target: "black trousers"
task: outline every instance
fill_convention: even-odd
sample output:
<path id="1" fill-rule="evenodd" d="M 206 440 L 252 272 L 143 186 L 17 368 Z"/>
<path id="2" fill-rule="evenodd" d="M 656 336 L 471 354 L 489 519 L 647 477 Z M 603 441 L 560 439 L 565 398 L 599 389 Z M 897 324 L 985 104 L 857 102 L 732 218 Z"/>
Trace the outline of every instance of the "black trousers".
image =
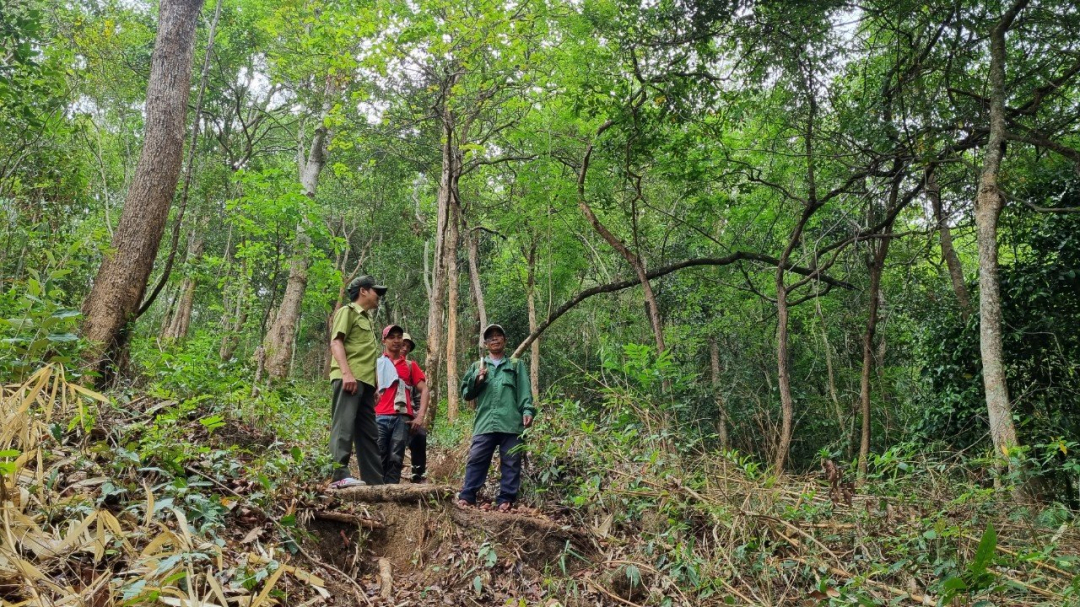
<path id="1" fill-rule="evenodd" d="M 427 436 L 426 431 L 416 432 L 412 437 L 408 445 L 409 449 L 412 468 L 412 474 L 411 478 L 412 482 L 417 483 L 422 481 L 426 472 L 426 456 Z"/>

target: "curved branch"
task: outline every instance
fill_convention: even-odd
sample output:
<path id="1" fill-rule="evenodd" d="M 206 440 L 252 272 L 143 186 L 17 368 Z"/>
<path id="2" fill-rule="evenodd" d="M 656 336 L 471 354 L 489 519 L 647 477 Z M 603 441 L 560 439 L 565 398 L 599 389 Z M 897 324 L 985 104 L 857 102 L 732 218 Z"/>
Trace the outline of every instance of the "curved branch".
<path id="1" fill-rule="evenodd" d="M 554 311 L 518 345 L 511 356 L 518 357 L 556 320 L 585 300 L 599 294 L 615 292 L 640 284 L 640 280 L 636 277 L 595 286 L 581 291 Z M 686 260 L 648 271 L 646 275 L 647 279 L 654 279 L 682 269 L 692 267 L 729 265 L 741 261 L 756 261 L 776 266 L 780 263 L 779 259 L 766 255 L 748 252 L 737 252 L 727 256 L 718 258 L 699 258 Z M 819 280 L 828 285 L 853 290 L 852 284 L 826 276 L 819 276 Z M 818 270 L 797 266 L 786 265 L 784 270 L 805 276 L 817 274 Z"/>

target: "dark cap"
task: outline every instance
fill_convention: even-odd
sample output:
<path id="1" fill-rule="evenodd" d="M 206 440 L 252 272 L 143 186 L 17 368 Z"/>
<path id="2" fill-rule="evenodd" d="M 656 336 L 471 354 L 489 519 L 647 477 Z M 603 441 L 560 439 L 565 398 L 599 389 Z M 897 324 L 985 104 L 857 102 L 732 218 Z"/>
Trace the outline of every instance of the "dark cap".
<path id="1" fill-rule="evenodd" d="M 357 278 L 348 285 L 348 291 L 351 299 L 355 299 L 361 288 L 370 288 L 375 290 L 380 297 L 384 296 L 389 287 L 377 284 L 377 282 L 371 275 L 365 275 Z"/>
<path id="2" fill-rule="evenodd" d="M 490 332 L 497 330 L 500 333 L 505 337 L 506 333 L 502 326 L 498 324 L 493 323 L 484 328 L 482 335 L 484 339 L 487 339 Z"/>
<path id="3" fill-rule="evenodd" d="M 416 344 L 412 339 L 409 333 L 405 332 L 403 335 L 403 342 L 409 343 L 410 352 L 416 348 Z"/>
<path id="4" fill-rule="evenodd" d="M 391 331 L 395 329 L 400 330 L 404 336 L 404 331 L 400 325 L 392 324 L 385 327 L 382 332 L 382 339 L 386 340 Z"/>

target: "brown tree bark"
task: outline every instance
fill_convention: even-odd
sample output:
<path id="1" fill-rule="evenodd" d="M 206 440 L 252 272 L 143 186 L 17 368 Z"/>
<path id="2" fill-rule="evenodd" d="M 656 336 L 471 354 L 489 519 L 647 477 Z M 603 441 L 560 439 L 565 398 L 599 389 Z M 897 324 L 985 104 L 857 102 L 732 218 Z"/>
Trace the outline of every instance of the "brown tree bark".
<path id="1" fill-rule="evenodd" d="M 445 361 L 447 392 L 447 411 L 448 419 L 455 420 L 459 413 L 460 396 L 458 383 L 457 338 L 459 294 L 459 281 L 457 257 L 459 235 L 460 205 L 457 199 L 456 179 L 451 179 L 453 186 L 450 193 L 450 213 L 445 244 L 445 263 L 447 278 L 447 337 L 445 355 Z"/>
<path id="2" fill-rule="evenodd" d="M 711 382 L 718 415 L 716 426 L 722 451 L 728 451 L 729 445 L 726 405 L 721 390 L 721 374 L 719 342 L 716 337 L 709 337 Z"/>
<path id="3" fill-rule="evenodd" d="M 270 380 L 278 380 L 287 377 L 290 367 L 296 330 L 306 289 L 310 259 L 311 240 L 307 232 L 306 219 L 302 219 L 297 226 L 297 231 L 293 246 L 286 288 L 278 311 L 264 341 L 265 359 L 265 369 Z M 323 108 L 318 120 L 306 159 L 300 155 L 300 181 L 304 194 L 311 199 L 315 196 L 319 177 L 327 161 L 330 135 L 327 121 L 332 105 L 334 87 L 329 77 L 324 94 Z"/>
<path id="4" fill-rule="evenodd" d="M 527 302 L 528 318 L 530 334 L 535 331 L 537 327 L 536 304 L 536 254 L 537 244 L 534 237 L 527 255 Z M 540 345 L 539 340 L 533 340 L 530 347 L 530 372 L 531 388 L 534 406 L 538 405 L 540 392 L 539 383 L 540 355 Z"/>
<path id="5" fill-rule="evenodd" d="M 442 343 L 443 319 L 446 290 L 446 234 L 451 213 L 451 190 L 456 167 L 459 163 L 459 156 L 455 143 L 453 115 L 443 106 L 441 120 L 442 141 L 441 146 L 442 163 L 437 198 L 437 212 L 436 229 L 432 268 L 432 282 L 429 299 L 428 331 L 424 367 L 431 376 L 430 396 L 428 414 L 429 420 L 434 418 L 435 405 L 439 400 L 437 373 L 442 361 Z M 447 89 L 452 87 L 457 78 L 452 78 Z"/>
<path id="6" fill-rule="evenodd" d="M 477 312 L 477 317 L 480 331 L 488 325 L 488 320 L 478 264 L 478 237 L 477 228 L 467 230 L 466 239 L 467 237 L 469 273 L 473 297 Z M 483 351 L 483 339 L 481 334 L 478 338 L 481 351 Z"/>
<path id="7" fill-rule="evenodd" d="M 879 317 L 879 308 L 881 300 L 881 279 L 890 242 L 893 223 L 889 222 L 883 232 L 884 238 L 869 241 L 873 255 L 869 262 L 870 285 L 867 322 L 862 341 L 862 349 L 863 357 L 860 382 L 860 401 L 861 423 L 860 444 L 858 462 L 858 482 L 862 484 L 866 475 L 871 436 L 871 389 L 870 382 L 874 361 L 874 339 Z M 897 177 L 892 184 L 890 194 L 890 207 L 895 204 L 901 180 Z"/>
<path id="8" fill-rule="evenodd" d="M 190 273 L 184 277 L 181 287 L 179 301 L 163 336 L 166 340 L 183 340 L 188 333 L 194 304 L 194 296 L 198 281 Z M 201 258 L 204 246 L 203 228 L 206 222 L 199 222 L 189 236 L 187 258 L 187 264 L 192 264 Z"/>
<path id="9" fill-rule="evenodd" d="M 1026 6 L 1028 0 L 1019 0 L 1012 5 L 993 29 L 990 36 L 990 130 L 975 205 L 975 213 L 979 258 L 979 279 L 980 349 L 983 371 L 983 379 L 991 436 L 996 454 L 1004 458 L 1009 450 L 1018 445 L 1007 384 L 1003 354 L 1002 317 L 998 268 L 997 230 L 998 220 L 1005 203 L 1005 199 L 998 182 L 1006 138 L 1005 92 L 1005 63 L 1006 57 L 1005 36 L 1019 12 Z"/>
<path id="10" fill-rule="evenodd" d="M 970 296 L 965 282 L 962 265 L 954 247 L 947 216 L 944 214 L 939 185 L 932 169 L 928 169 L 925 175 L 927 196 L 931 204 L 938 230 L 942 254 L 948 269 L 953 290 L 958 302 L 962 315 L 965 320 L 969 317 L 973 310 Z"/>
<path id="11" fill-rule="evenodd" d="M 91 345 L 83 356 L 89 365 L 107 379 L 114 369 L 114 362 L 124 347 L 129 324 L 141 303 L 160 243 L 182 165 L 186 113 L 190 89 L 196 25 L 203 0 L 162 0 L 159 9 L 159 21 L 147 90 L 144 144 L 111 247 L 97 273 L 93 287 L 83 306 L 83 334 Z"/>

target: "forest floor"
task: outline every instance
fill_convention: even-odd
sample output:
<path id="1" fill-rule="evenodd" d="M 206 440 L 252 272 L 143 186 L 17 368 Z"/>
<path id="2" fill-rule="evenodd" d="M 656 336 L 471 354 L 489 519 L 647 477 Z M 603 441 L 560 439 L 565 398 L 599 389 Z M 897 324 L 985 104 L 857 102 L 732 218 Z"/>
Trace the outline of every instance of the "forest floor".
<path id="1" fill-rule="evenodd" d="M 635 450 L 619 455 L 591 428 L 576 432 L 552 419 L 557 457 L 538 447 L 525 477 L 533 486 L 512 514 L 453 504 L 467 443 L 432 449 L 429 483 L 328 491 L 315 456 L 320 447 L 300 437 L 284 440 L 264 425 L 215 406 L 212 399 L 173 400 L 145 394 L 102 400 L 45 369 L 21 385 L 4 387 L 0 444 L 3 507 L 0 543 L 0 597 L 5 605 L 114 605 L 161 604 L 174 606 L 357 605 L 1056 605 L 1080 604 L 1080 537 L 1074 517 L 1057 507 L 1017 507 L 990 488 L 958 483 L 952 468 L 927 466 L 920 478 L 887 473 L 863 494 L 829 484 L 823 475 L 769 477 L 740 457 L 692 458 L 665 438 L 635 441 Z"/>

